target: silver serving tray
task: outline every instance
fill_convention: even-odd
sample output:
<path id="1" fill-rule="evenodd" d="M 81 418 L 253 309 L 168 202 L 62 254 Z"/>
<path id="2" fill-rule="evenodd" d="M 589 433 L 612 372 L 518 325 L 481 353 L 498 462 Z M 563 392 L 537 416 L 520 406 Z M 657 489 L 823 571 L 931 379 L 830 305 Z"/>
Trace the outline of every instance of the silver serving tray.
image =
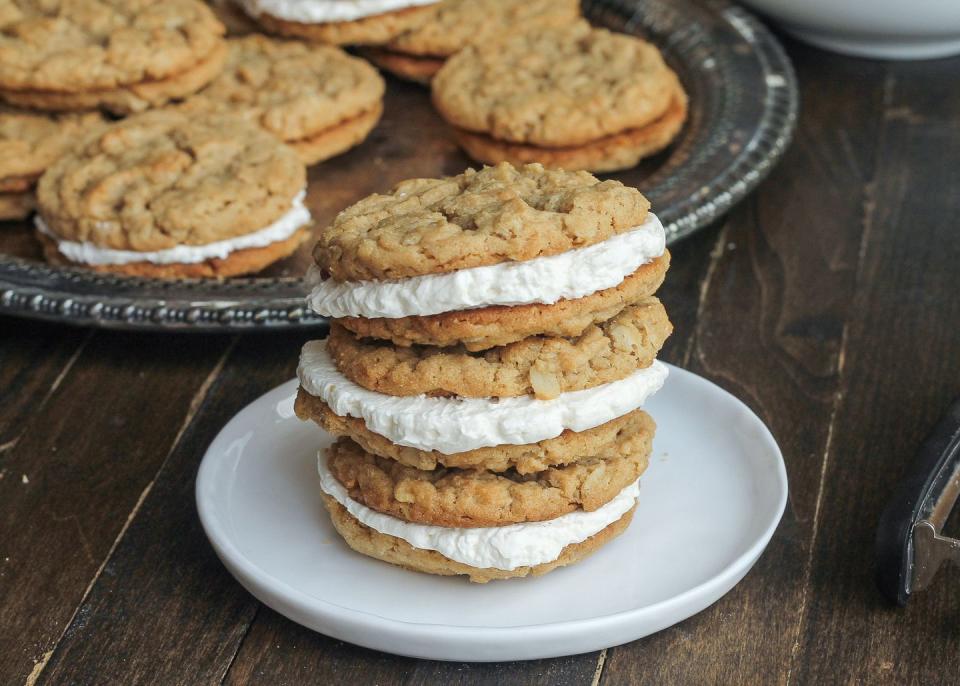
<path id="1" fill-rule="evenodd" d="M 630 171 L 608 175 L 644 191 L 666 228 L 669 243 L 675 242 L 720 217 L 759 183 L 782 154 L 792 136 L 799 102 L 793 69 L 776 39 L 752 15 L 726 1 L 664 0 L 599 0 L 584 3 L 585 14 L 594 24 L 637 35 L 657 43 L 679 75 L 690 97 L 690 115 L 684 130 L 671 148 Z M 301 327 L 323 324 L 323 319 L 304 307 L 301 277 L 309 263 L 309 243 L 293 256 L 256 277 L 220 281 L 198 280 L 167 281 L 103 275 L 80 269 L 51 266 L 41 261 L 28 222 L 0 224 L 0 312 L 99 327 L 196 331 Z M 339 210 L 371 192 L 383 191 L 404 178 L 458 173 L 472 164 L 452 143 L 422 87 L 390 80 L 383 121 L 364 144 L 346 154 L 311 169 L 307 202 L 319 227 L 326 225 Z"/>

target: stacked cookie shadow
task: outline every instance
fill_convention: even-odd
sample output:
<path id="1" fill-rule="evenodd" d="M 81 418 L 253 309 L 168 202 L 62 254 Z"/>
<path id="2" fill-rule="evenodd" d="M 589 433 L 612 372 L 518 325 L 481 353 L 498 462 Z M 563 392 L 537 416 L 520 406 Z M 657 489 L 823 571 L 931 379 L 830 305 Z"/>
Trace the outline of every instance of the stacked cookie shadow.
<path id="1" fill-rule="evenodd" d="M 298 370 L 297 416 L 317 423 L 338 439 L 319 455 L 320 487 L 334 526 L 353 549 L 380 560 L 431 574 L 464 575 L 476 582 L 547 572 L 589 555 L 629 526 L 656 426 L 640 406 L 664 383 L 667 368 L 654 359 L 672 328 L 655 294 L 669 265 L 663 230 L 639 191 L 580 172 L 548 171 L 538 164 L 517 168 L 503 164 L 451 178 L 407 180 L 385 195 L 372 195 L 341 212 L 317 243 L 310 306 L 332 319 L 329 338 L 304 345 Z"/>

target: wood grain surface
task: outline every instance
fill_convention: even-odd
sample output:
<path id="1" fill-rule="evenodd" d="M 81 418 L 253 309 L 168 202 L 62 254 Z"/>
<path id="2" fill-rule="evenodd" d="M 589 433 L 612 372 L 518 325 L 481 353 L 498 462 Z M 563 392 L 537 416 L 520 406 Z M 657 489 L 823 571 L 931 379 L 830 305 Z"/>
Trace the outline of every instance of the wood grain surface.
<path id="1" fill-rule="evenodd" d="M 784 452 L 792 488 L 787 512 L 765 555 L 739 586 L 701 614 L 644 640 L 586 655 L 524 663 L 454 664 L 400 658 L 352 646 L 303 629 L 255 601 L 224 571 L 200 529 L 193 498 L 194 477 L 203 452 L 221 426 L 245 404 L 293 375 L 298 348 L 311 334 L 225 336 L 117 334 L 0 318 L 0 684 L 706 684 L 940 684 L 960 681 L 960 571 L 946 570 L 903 611 L 886 606 L 873 583 L 872 547 L 878 515 L 927 430 L 960 390 L 960 95 L 955 86 L 960 59 L 898 65 L 837 57 L 785 40 L 799 74 L 804 105 L 795 142 L 773 174 L 726 218 L 673 248 L 673 267 L 661 295 L 677 329 L 662 356 L 711 379 L 741 397 L 771 428 Z M 392 142 L 374 173 L 349 154 L 312 172 L 346 175 L 357 197 L 411 176 L 459 172 L 467 163 L 445 138 L 434 135 L 422 91 L 396 87 L 379 131 Z M 353 198 L 332 193 L 312 200 L 330 215 Z M 410 136 L 397 136 L 409 117 L 418 122 Z"/>

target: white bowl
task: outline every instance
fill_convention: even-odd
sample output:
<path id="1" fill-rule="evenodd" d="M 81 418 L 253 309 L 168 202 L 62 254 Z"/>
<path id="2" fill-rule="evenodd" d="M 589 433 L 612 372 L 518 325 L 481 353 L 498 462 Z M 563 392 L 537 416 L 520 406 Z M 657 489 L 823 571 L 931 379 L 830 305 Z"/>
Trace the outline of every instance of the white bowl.
<path id="1" fill-rule="evenodd" d="M 887 59 L 927 59 L 960 54 L 960 0 L 743 0 L 746 4 L 779 23 L 784 30 L 811 44 L 844 54 Z"/>

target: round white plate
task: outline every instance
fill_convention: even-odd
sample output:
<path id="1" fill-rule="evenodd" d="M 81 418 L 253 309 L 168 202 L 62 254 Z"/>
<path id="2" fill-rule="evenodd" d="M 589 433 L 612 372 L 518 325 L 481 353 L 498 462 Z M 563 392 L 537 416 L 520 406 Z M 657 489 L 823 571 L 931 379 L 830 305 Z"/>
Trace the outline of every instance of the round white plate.
<path id="1" fill-rule="evenodd" d="M 336 534 L 320 501 L 315 453 L 332 439 L 320 429 L 291 415 L 295 379 L 260 397 L 235 416 L 212 442 L 200 467 L 196 487 L 199 515 L 212 545 L 230 572 L 259 600 L 294 621 L 335 638 L 382 651 L 421 658 L 464 661 L 499 661 L 544 658 L 587 652 L 631 641 L 673 625 L 712 604 L 743 578 L 765 548 L 784 510 L 788 484 L 781 453 L 767 428 L 744 404 L 712 383 L 672 366 L 668 382 L 646 407 L 659 424 L 650 465 L 642 479 L 639 503 L 630 529 L 587 560 L 544 576 L 474 585 L 461 578 L 438 577 L 407 571 L 355 553 Z"/>

